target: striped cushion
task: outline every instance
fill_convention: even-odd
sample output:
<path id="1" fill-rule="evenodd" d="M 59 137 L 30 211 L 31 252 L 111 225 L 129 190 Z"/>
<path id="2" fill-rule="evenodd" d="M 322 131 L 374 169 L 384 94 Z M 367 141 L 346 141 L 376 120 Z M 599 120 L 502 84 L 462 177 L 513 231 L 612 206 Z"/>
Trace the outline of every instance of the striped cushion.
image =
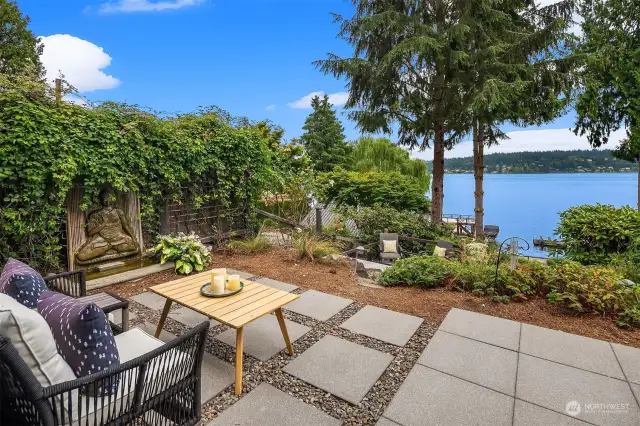
<path id="1" fill-rule="evenodd" d="M 38 299 L 41 293 L 47 289 L 46 285 L 41 275 L 36 271 L 27 265 L 15 259 L 9 259 L 5 265 L 0 276 L 0 292 L 9 295 L 28 308 L 36 308 Z"/>

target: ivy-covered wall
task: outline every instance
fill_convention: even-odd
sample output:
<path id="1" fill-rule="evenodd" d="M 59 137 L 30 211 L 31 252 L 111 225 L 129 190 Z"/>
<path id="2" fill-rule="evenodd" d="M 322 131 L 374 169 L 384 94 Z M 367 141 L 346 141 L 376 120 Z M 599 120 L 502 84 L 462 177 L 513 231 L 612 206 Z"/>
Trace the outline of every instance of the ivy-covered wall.
<path id="1" fill-rule="evenodd" d="M 82 207 L 88 208 L 103 186 L 110 185 L 116 190 L 137 192 L 140 196 L 142 221 L 148 229 L 159 229 L 159 211 L 166 196 L 180 197 L 180 186 L 188 185 L 213 187 L 215 192 L 205 195 L 228 206 L 257 194 L 270 174 L 270 156 L 267 140 L 257 127 L 245 121 L 238 123 L 215 107 L 177 116 L 166 116 L 115 103 L 105 103 L 95 108 L 85 108 L 65 102 L 58 104 L 47 96 L 33 96 L 33 91 L 3 87 L 0 91 L 0 260 L 9 257 L 25 259 L 35 267 L 45 271 L 58 269 L 64 234 L 65 198 L 73 183 L 84 184 L 85 194 Z"/>

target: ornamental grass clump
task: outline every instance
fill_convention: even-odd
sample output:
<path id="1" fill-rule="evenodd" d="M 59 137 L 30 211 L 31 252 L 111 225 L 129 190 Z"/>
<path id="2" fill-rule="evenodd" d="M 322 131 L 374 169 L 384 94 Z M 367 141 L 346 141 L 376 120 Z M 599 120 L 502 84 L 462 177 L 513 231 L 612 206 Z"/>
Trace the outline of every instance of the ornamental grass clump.
<path id="1" fill-rule="evenodd" d="M 268 240 L 260 233 L 252 238 L 241 240 L 232 241 L 227 244 L 227 248 L 231 251 L 236 253 L 247 254 L 253 254 L 262 252 L 266 250 L 270 245 Z"/>
<path id="2" fill-rule="evenodd" d="M 302 231 L 293 234 L 293 246 L 299 254 L 301 259 L 305 258 L 312 262 L 316 258 L 327 256 L 331 254 L 337 254 L 341 251 L 330 241 L 310 232 Z"/>
<path id="3" fill-rule="evenodd" d="M 169 261 L 175 261 L 175 271 L 180 274 L 189 274 L 194 271 L 201 272 L 208 266 L 211 261 L 211 251 L 201 242 L 199 237 L 193 233 L 187 235 L 178 232 L 177 236 L 165 235 L 159 237 L 160 242 L 154 248 L 155 254 L 160 256 L 160 263 L 163 264 Z"/>

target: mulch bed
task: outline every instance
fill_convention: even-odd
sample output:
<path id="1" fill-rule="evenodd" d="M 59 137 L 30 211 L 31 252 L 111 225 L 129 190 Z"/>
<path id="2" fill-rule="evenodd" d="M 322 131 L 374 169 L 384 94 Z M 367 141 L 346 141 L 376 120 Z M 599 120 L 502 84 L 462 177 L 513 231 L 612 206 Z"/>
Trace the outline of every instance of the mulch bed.
<path id="1" fill-rule="evenodd" d="M 220 252 L 214 254 L 211 267 L 227 267 L 294 284 L 306 289 L 313 289 L 348 298 L 364 305 L 368 304 L 417 316 L 424 318 L 431 326 L 436 327 L 440 324 L 450 309 L 454 307 L 608 341 L 636 347 L 640 347 L 640 329 L 624 330 L 616 327 L 612 319 L 595 314 L 585 314 L 577 315 L 563 307 L 549 304 L 546 300 L 538 298 L 523 302 L 514 302 L 506 304 L 490 302 L 487 298 L 441 288 L 437 289 L 425 289 L 409 287 L 372 288 L 359 285 L 357 276 L 348 268 L 336 267 L 300 260 L 294 251 L 273 248 L 265 252 L 253 255 L 242 255 Z M 172 270 L 159 273 L 122 285 L 117 285 L 101 289 L 99 291 L 112 291 L 126 297 L 132 296 L 144 291 L 150 286 L 178 278 Z"/>

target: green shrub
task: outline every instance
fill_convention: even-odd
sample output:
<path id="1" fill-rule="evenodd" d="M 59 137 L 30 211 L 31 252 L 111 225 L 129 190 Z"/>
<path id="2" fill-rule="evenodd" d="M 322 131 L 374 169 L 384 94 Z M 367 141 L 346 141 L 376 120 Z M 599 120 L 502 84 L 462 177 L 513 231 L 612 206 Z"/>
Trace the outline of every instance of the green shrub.
<path id="1" fill-rule="evenodd" d="M 420 213 L 404 210 L 400 211 L 392 207 L 379 205 L 370 207 L 352 208 L 343 208 L 343 216 L 354 220 L 358 230 L 358 238 L 367 244 L 379 241 L 379 234 L 385 230 L 405 236 L 433 240 L 446 239 L 453 240 L 452 228 L 446 225 L 438 225 L 433 223 Z M 401 241 L 401 245 L 404 251 L 415 254 L 424 253 L 432 254 L 433 245 Z"/>
<path id="2" fill-rule="evenodd" d="M 323 226 L 323 232 L 328 234 L 340 236 L 345 237 L 353 237 L 351 230 L 347 226 L 346 220 L 340 216 L 335 216 L 333 220 L 326 226 Z"/>
<path id="3" fill-rule="evenodd" d="M 458 275 L 459 263 L 437 256 L 427 256 L 418 256 L 397 260 L 392 267 L 385 269 L 380 276 L 379 283 L 387 286 L 404 284 L 405 285 L 417 286 L 430 288 L 447 284 L 447 280 L 452 280 Z"/>
<path id="4" fill-rule="evenodd" d="M 424 190 L 416 179 L 396 172 L 351 172 L 343 170 L 338 170 L 333 172 L 320 174 L 317 179 L 318 198 L 325 202 L 334 201 L 339 205 L 358 207 L 371 207 L 379 203 L 400 210 L 409 210 L 423 212 L 428 212 L 430 205 Z"/>
<path id="5" fill-rule="evenodd" d="M 634 306 L 626 309 L 621 313 L 616 321 L 616 325 L 622 328 L 640 327 L 640 306 Z"/>
<path id="6" fill-rule="evenodd" d="M 576 262 L 570 262 L 562 266 L 554 268 L 549 284 L 550 292 L 547 298 L 553 302 L 560 302 L 577 312 L 596 312 L 608 314 L 621 311 L 633 305 L 633 292 L 631 288 L 621 284 L 622 276 L 613 269 L 595 266 L 584 266 Z"/>
<path id="7" fill-rule="evenodd" d="M 171 261 L 175 261 L 175 269 L 178 274 L 189 274 L 193 271 L 201 272 L 208 266 L 211 260 L 211 254 L 208 248 L 203 245 L 198 237 L 192 233 L 191 235 L 187 235 L 180 233 L 176 236 L 167 235 L 159 237 L 160 242 L 156 245 L 154 250 L 156 255 L 159 255 L 161 264 Z"/>
<path id="8" fill-rule="evenodd" d="M 572 207 L 560 214 L 559 226 L 555 231 L 565 242 L 564 252 L 567 258 L 574 260 L 586 265 L 601 264 L 608 263 L 612 255 L 618 253 L 623 253 L 632 248 L 640 234 L 640 212 L 628 206 L 619 208 L 609 205 L 596 204 Z"/>
<path id="9" fill-rule="evenodd" d="M 227 244 L 227 248 L 233 252 L 241 253 L 246 254 L 252 254 L 261 252 L 266 250 L 270 245 L 267 239 L 260 233 L 256 236 L 248 239 L 232 241 Z"/>
<path id="10" fill-rule="evenodd" d="M 302 231 L 303 232 L 294 233 L 293 238 L 293 247 L 298 251 L 300 258 L 304 259 L 305 258 L 312 262 L 316 258 L 338 253 L 341 251 L 330 241 L 310 232 Z"/>

